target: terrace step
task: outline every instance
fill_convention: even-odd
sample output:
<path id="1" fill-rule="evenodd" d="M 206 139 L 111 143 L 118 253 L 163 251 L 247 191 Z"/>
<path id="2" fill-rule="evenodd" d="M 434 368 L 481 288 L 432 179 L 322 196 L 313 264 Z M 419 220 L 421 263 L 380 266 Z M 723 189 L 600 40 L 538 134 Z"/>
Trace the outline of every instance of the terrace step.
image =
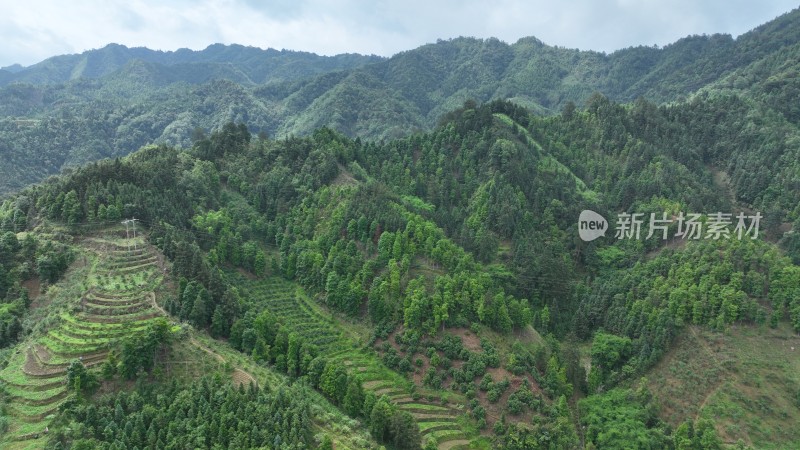
<path id="1" fill-rule="evenodd" d="M 159 311 L 154 310 L 145 314 L 129 316 L 125 315 L 110 316 L 90 315 L 92 314 L 81 313 L 81 319 L 93 323 L 102 323 L 115 324 L 136 322 L 140 321 L 144 321 L 158 317 L 162 315 Z"/>
<path id="2" fill-rule="evenodd" d="M 90 337 L 85 337 L 73 338 L 64 333 L 62 328 L 50 330 L 46 335 L 47 338 L 65 347 L 70 347 L 70 350 L 75 350 L 75 352 L 62 352 L 69 354 L 76 354 L 79 356 L 89 353 L 95 353 L 101 351 L 101 347 L 105 347 L 111 344 L 114 339 L 105 339 Z M 56 350 L 51 347 L 50 350 Z"/>
<path id="3" fill-rule="evenodd" d="M 74 343 L 66 342 L 51 335 L 47 334 L 38 340 L 48 348 L 49 352 L 54 355 L 64 359 L 76 359 L 88 354 L 92 354 L 104 351 L 108 348 L 110 342 L 89 344 L 79 346 Z"/>
<path id="4" fill-rule="evenodd" d="M 70 323 L 68 324 L 62 324 L 60 331 L 66 335 L 78 339 L 91 336 L 96 338 L 110 340 L 122 339 L 134 333 L 144 331 L 147 327 L 138 325 L 134 327 L 130 327 L 115 329 L 83 328 Z"/>
<path id="5" fill-rule="evenodd" d="M 40 399 L 33 399 L 13 394 L 9 396 L 12 404 L 22 404 L 30 406 L 44 406 L 53 404 L 67 397 L 70 393 L 62 385 L 62 389 L 52 395 L 52 396 Z"/>
<path id="6" fill-rule="evenodd" d="M 144 264 L 156 264 L 158 260 L 157 256 L 150 254 L 144 254 L 140 257 L 136 257 L 125 259 L 120 259 L 108 264 L 107 268 L 111 270 L 115 270 L 129 267 L 138 266 Z"/>
<path id="7" fill-rule="evenodd" d="M 132 313 L 142 311 L 152 306 L 148 303 L 143 301 L 131 305 L 111 306 L 93 305 L 89 303 L 85 303 L 83 306 L 83 310 L 89 314 L 101 316 L 112 316 L 132 314 Z"/>
<path id="8" fill-rule="evenodd" d="M 151 263 L 146 263 L 139 265 L 120 268 L 112 269 L 109 270 L 109 273 L 118 274 L 129 274 L 135 272 L 140 272 L 147 268 L 156 267 L 155 262 L 149 262 Z"/>
<path id="9" fill-rule="evenodd" d="M 127 333 L 131 328 L 144 327 L 149 321 L 138 321 L 134 323 L 129 323 L 125 322 L 121 323 L 101 323 L 101 324 L 84 321 L 77 317 L 70 315 L 61 315 L 62 327 L 65 327 L 75 332 L 80 332 L 97 333 L 101 331 L 105 332 L 107 334 L 114 334 Z"/>
<path id="10" fill-rule="evenodd" d="M 461 432 L 458 424 L 453 421 L 448 422 L 442 422 L 420 431 L 423 436 L 437 432 L 448 430 L 456 432 Z"/>
<path id="11" fill-rule="evenodd" d="M 440 414 L 445 415 L 456 416 L 459 414 L 454 410 L 442 407 L 437 407 L 434 405 L 426 405 L 417 403 L 399 404 L 399 409 L 406 411 L 410 413 L 435 414 Z"/>
<path id="12" fill-rule="evenodd" d="M 72 361 L 57 363 L 51 362 L 53 355 L 47 347 L 38 344 L 34 344 L 34 351 L 33 353 L 39 365 L 46 368 L 62 368 L 66 371 Z M 89 367 L 95 363 L 104 361 L 108 355 L 108 350 L 104 350 L 93 353 L 89 353 L 71 358 L 73 360 L 77 359 L 82 362 L 85 366 Z"/>
<path id="13" fill-rule="evenodd" d="M 110 299 L 98 297 L 95 295 L 90 294 L 85 296 L 83 300 L 85 304 L 96 306 L 117 307 L 128 306 L 145 302 L 147 302 L 147 296 L 141 296 L 127 299 L 119 298 Z"/>
<path id="14" fill-rule="evenodd" d="M 445 420 L 450 419 L 451 421 L 454 417 L 452 414 L 435 412 L 427 413 L 415 412 L 411 414 L 417 422 L 427 422 Z"/>
<path id="15" fill-rule="evenodd" d="M 407 395 L 407 394 L 402 388 L 394 387 L 384 387 L 373 391 L 375 395 L 379 396 L 384 395 L 390 395 L 396 394 L 403 393 L 403 395 Z"/>
<path id="16" fill-rule="evenodd" d="M 373 380 L 362 383 L 363 388 L 369 390 L 378 389 L 386 387 L 396 387 L 394 384 L 386 380 Z"/>
<path id="17" fill-rule="evenodd" d="M 41 409 L 41 412 L 30 414 L 23 412 L 16 405 L 9 405 L 8 410 L 21 421 L 28 423 L 38 423 L 40 422 L 49 416 L 57 413 L 59 407 L 62 402 L 60 401 L 52 407 L 49 405 L 45 405 L 44 407 L 28 406 L 28 408 L 34 408 Z"/>
<path id="18" fill-rule="evenodd" d="M 66 372 L 66 368 L 50 367 L 42 366 L 35 355 L 33 349 L 29 348 L 26 355 L 25 363 L 22 368 L 23 373 L 28 376 L 34 378 L 51 378 L 62 377 Z"/>
<path id="19" fill-rule="evenodd" d="M 459 439 L 448 440 L 440 441 L 437 446 L 438 450 L 458 450 L 467 448 L 470 444 L 469 440 L 459 438 Z"/>
<path id="20" fill-rule="evenodd" d="M 61 380 L 37 384 L 25 384 L 17 382 L 9 381 L 8 379 L 0 377 L 0 383 L 20 389 L 22 389 L 33 392 L 38 392 L 50 390 L 63 385 L 63 381 Z M 37 381 L 35 380 L 25 380 L 31 382 Z"/>
<path id="21" fill-rule="evenodd" d="M 111 292 L 95 288 L 92 288 L 86 295 L 97 299 L 104 300 L 139 300 L 147 297 L 148 296 L 140 291 L 136 291 L 131 294 L 131 293 L 120 294 L 119 291 L 115 291 Z"/>
<path id="22" fill-rule="evenodd" d="M 41 438 L 47 434 L 47 430 L 46 432 L 44 427 L 39 431 L 37 431 L 15 436 L 11 438 L 12 441 L 19 442 L 23 441 L 36 440 Z M 42 442 L 42 447 L 44 444 Z"/>

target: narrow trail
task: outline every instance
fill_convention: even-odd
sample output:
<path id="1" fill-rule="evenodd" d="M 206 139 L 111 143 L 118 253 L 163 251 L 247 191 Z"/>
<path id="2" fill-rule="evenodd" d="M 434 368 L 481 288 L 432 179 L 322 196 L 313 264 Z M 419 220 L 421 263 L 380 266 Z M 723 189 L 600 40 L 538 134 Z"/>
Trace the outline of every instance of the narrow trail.
<path id="1" fill-rule="evenodd" d="M 239 367 L 235 367 L 233 375 L 234 382 L 238 381 L 244 384 L 252 383 L 256 386 L 258 384 L 257 380 L 249 373 Z M 213 357 L 215 359 L 221 364 L 225 364 L 227 361 L 223 356 L 217 353 L 202 343 L 198 341 L 192 336 L 190 339 L 190 343 Z"/>
<path id="2" fill-rule="evenodd" d="M 215 352 L 198 341 L 194 337 L 190 337 L 190 342 L 195 346 L 207 353 L 213 357 L 222 364 L 226 362 L 225 358 Z"/>
<path id="3" fill-rule="evenodd" d="M 169 314 L 157 303 L 156 298 L 155 292 L 150 292 L 149 291 L 148 296 L 154 309 L 158 310 L 158 311 L 166 317 L 169 317 Z"/>
<path id="4" fill-rule="evenodd" d="M 232 375 L 234 382 L 239 382 L 243 384 L 253 383 L 254 385 L 258 384 L 257 380 L 249 373 L 239 367 L 235 367 Z M 225 364 L 227 361 L 223 356 L 217 353 L 197 340 L 193 336 L 189 338 L 191 344 L 210 355 L 221 364 Z M 151 291 L 148 295 L 153 307 L 166 317 L 170 315 L 157 303 L 155 293 Z"/>
<path id="5" fill-rule="evenodd" d="M 697 411 L 694 418 L 695 424 L 699 420 L 701 412 L 705 407 L 710 399 L 714 396 L 725 383 L 726 381 L 720 378 L 720 381 L 710 390 L 701 403 L 698 407 Z"/>
<path id="6" fill-rule="evenodd" d="M 702 411 L 710 400 L 724 385 L 730 381 L 738 381 L 738 376 L 734 373 L 727 369 L 726 369 L 713 350 L 694 327 L 689 327 L 691 333 L 696 342 L 698 343 L 714 362 L 724 376 L 720 376 L 718 381 L 703 399 L 698 408 L 694 418 L 695 424 L 699 419 Z"/>

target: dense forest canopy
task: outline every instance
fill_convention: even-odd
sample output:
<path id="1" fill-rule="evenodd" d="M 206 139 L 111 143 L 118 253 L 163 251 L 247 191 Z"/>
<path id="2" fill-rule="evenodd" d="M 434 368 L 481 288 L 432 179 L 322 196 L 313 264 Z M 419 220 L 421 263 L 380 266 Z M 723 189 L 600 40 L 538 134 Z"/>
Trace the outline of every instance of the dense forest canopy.
<path id="1" fill-rule="evenodd" d="M 83 54 L 59 56 L 14 72 L 0 70 L 0 179 L 0 193 L 15 190 L 72 166 L 107 157 L 123 156 L 151 142 L 189 148 L 198 129 L 215 130 L 230 121 L 246 123 L 252 132 L 280 137 L 309 134 L 320 127 L 330 127 L 351 137 L 375 139 L 397 138 L 431 128 L 441 116 L 461 106 L 468 98 L 482 102 L 505 98 L 541 114 L 554 115 L 571 102 L 581 106 L 597 91 L 617 102 L 630 102 L 641 96 L 657 104 L 685 100 L 699 90 L 725 91 L 733 89 L 764 104 L 796 125 L 798 117 L 793 94 L 797 93 L 796 59 L 800 11 L 795 10 L 734 39 L 727 35 L 689 36 L 662 48 L 633 47 L 606 54 L 549 46 L 532 37 L 508 44 L 495 39 L 462 38 L 443 40 L 385 58 L 347 54 L 327 58 L 307 53 L 214 45 L 202 51 L 161 52 L 112 44 Z"/>
<path id="2" fill-rule="evenodd" d="M 800 436 L 793 428 L 774 437 L 756 430 L 761 424 L 775 430 L 800 419 L 800 381 L 792 355 L 800 332 L 800 119 L 796 106 L 798 10 L 734 39 L 727 36 L 690 36 L 662 49 L 637 47 L 608 55 L 549 47 L 530 37 L 514 44 L 465 38 L 438 42 L 385 59 L 346 54 L 331 58 L 232 46 L 166 53 L 117 46 L 47 61 L 4 78 L 0 149 L 4 182 L 0 213 L 0 370 L 0 430 L 10 442 L 37 440 L 55 448 L 341 448 L 654 448 L 695 449 L 795 447 Z M 758 235 L 682 238 L 673 219 L 662 237 L 625 238 L 611 232 L 591 242 L 580 239 L 578 217 L 587 209 L 610 220 L 629 214 L 667 218 L 692 213 L 708 228 L 718 212 L 761 217 Z M 772 363 L 724 346 L 725 341 L 777 343 L 758 352 L 781 361 Z M 693 404 L 657 397 L 678 384 Z M 688 338 L 699 344 L 694 356 L 678 359 Z M 717 385 L 694 375 L 695 368 L 714 375 Z M 66 165 L 64 173 L 25 187 Z"/>
<path id="3" fill-rule="evenodd" d="M 647 374 L 688 326 L 725 330 L 734 325 L 776 327 L 785 321 L 800 331 L 796 242 L 782 225 L 797 220 L 797 191 L 783 187 L 796 181 L 796 166 L 772 166 L 778 175 L 766 180 L 773 189 L 751 191 L 759 175 L 737 170 L 739 155 L 767 155 L 744 145 L 734 149 L 708 147 L 703 121 L 714 120 L 713 131 L 733 142 L 750 132 L 769 134 L 771 127 L 758 131 L 745 127 L 749 102 L 732 94 L 699 96 L 691 102 L 659 107 L 641 99 L 627 106 L 596 94 L 584 108 L 569 109 L 557 116 L 540 117 L 511 102 L 468 103 L 447 115 L 434 131 L 384 143 L 354 140 L 327 128 L 308 137 L 277 140 L 253 137 L 245 124 L 230 123 L 208 137 L 200 137 L 189 151 L 154 145 L 122 159 L 98 161 L 26 190 L 2 203 L 0 219 L 9 246 L 21 254 L 10 262 L 7 302 L 23 294 L 13 314 L 24 315 L 24 291 L 16 287 L 28 276 L 12 264 L 31 265 L 31 251 L 17 242 L 14 230 L 27 230 L 43 219 L 71 226 L 137 217 L 149 230 L 149 238 L 173 263 L 180 286 L 163 308 L 173 316 L 224 339 L 256 361 L 307 382 L 354 417 L 364 418 L 377 440 L 397 445 L 409 439 L 422 445 L 410 415 L 366 393 L 346 365 L 326 357 L 319 345 L 237 287 L 242 282 L 226 269 L 234 266 L 258 276 L 277 276 L 297 283 L 333 312 L 370 321 L 382 364 L 401 373 L 414 372 L 414 355 L 427 354 L 432 364 L 421 383 L 432 389 L 450 389 L 470 397 L 470 416 L 508 445 L 531 440 L 512 418 L 497 420 L 484 412 L 499 400 L 515 414 L 535 416 L 538 428 L 563 430 L 571 409 L 562 402 L 578 394 L 624 407 L 630 400 L 648 409 L 649 395 L 617 392 Z M 603 239 L 589 243 L 577 239 L 577 213 L 588 208 L 610 215 L 618 211 L 726 211 L 738 208 L 766 208 L 772 215 L 759 239 L 702 240 L 695 242 Z M 489 340 L 475 354 L 449 338 L 448 329 L 466 328 L 509 337 L 531 327 L 551 337 L 539 348 L 502 345 L 504 358 Z M 636 438 L 654 445 L 669 445 L 678 437 L 654 414 Z M 620 424 L 608 419 L 587 400 L 585 421 L 612 429 Z M 575 339 L 590 344 L 590 370 L 582 366 L 573 343 Z M 485 378 L 486 368 L 505 369 L 521 387 L 510 388 L 508 380 Z M 730 184 L 714 183 L 713 171 L 732 171 Z M 553 446 L 577 446 L 574 429 Z M 598 445 L 609 442 L 600 430 L 590 438 Z M 39 257 L 34 264 L 43 277 L 48 268 Z M 386 340 L 398 330 L 396 349 Z M 667 249 L 665 245 L 686 243 L 685 248 Z M 17 334 L 12 315 L 7 327 Z M 770 145 L 766 138 L 748 145 Z"/>

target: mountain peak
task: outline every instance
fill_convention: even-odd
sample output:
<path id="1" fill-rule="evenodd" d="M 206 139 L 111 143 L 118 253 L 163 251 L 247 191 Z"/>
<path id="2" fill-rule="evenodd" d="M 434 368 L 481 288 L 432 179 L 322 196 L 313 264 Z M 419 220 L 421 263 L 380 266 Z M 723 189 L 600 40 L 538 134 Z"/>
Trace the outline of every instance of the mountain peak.
<path id="1" fill-rule="evenodd" d="M 0 69 L 0 70 L 4 70 L 11 73 L 17 73 L 25 69 L 25 67 L 17 63 L 1 68 Z"/>

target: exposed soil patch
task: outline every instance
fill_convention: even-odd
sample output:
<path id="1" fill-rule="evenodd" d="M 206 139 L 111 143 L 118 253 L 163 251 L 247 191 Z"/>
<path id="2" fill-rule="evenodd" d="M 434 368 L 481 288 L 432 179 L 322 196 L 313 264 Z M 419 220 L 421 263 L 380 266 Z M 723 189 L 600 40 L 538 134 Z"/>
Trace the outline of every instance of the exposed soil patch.
<path id="1" fill-rule="evenodd" d="M 654 258 L 659 254 L 665 249 L 670 248 L 668 249 L 679 250 L 685 248 L 688 241 L 687 239 L 676 238 L 670 240 L 663 246 L 652 250 L 645 255 L 645 258 L 649 260 Z"/>
<path id="2" fill-rule="evenodd" d="M 37 277 L 35 277 L 30 279 L 23 282 L 22 285 L 28 292 L 29 299 L 31 300 L 31 308 L 36 308 L 42 306 L 39 302 L 40 298 L 41 280 Z"/>
<path id="3" fill-rule="evenodd" d="M 459 336 L 462 340 L 463 345 L 468 351 L 479 353 L 483 351 L 480 343 L 480 339 L 475 333 L 468 329 L 464 328 L 452 328 L 447 330 L 447 333 L 452 335 Z"/>
<path id="4" fill-rule="evenodd" d="M 430 367 L 430 359 L 425 355 L 417 354 L 412 362 L 415 369 L 412 375 L 413 382 L 417 385 L 422 385 L 424 375 Z M 417 365 L 417 360 L 422 360 L 422 365 L 420 366 Z"/>
<path id="5" fill-rule="evenodd" d="M 248 373 L 240 369 L 236 368 L 232 375 L 233 381 L 236 386 L 243 385 L 248 386 L 252 383 L 253 385 L 257 385 L 256 379 Z"/>
<path id="6" fill-rule="evenodd" d="M 36 357 L 32 348 L 29 348 L 26 355 L 26 360 L 23 368 L 23 372 L 28 375 L 37 378 L 46 378 L 62 376 L 65 372 L 65 368 L 48 368 L 40 364 Z"/>

